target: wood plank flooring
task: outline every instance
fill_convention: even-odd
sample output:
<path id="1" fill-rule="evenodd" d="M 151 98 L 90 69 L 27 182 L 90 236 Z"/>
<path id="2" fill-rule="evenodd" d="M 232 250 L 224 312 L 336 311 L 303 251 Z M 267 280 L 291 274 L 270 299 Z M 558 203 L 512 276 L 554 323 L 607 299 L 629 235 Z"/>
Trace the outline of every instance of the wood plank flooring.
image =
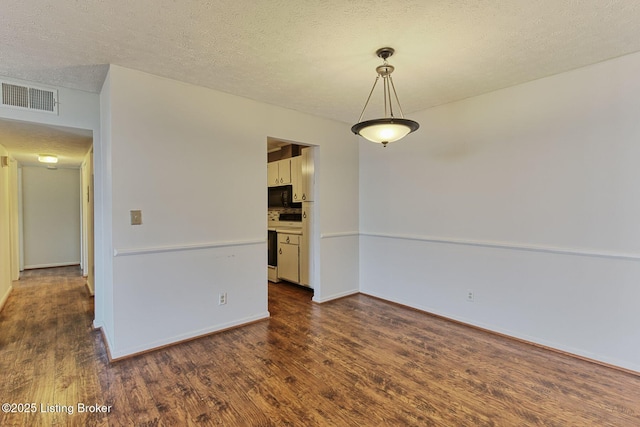
<path id="1" fill-rule="evenodd" d="M 0 316 L 0 403 L 36 403 L 37 413 L 0 413 L 0 426 L 217 426 L 640 426 L 640 377 L 590 363 L 480 331 L 362 295 L 357 295 L 320 305 L 311 303 L 311 291 L 285 284 L 269 284 L 269 306 L 271 319 L 110 364 L 99 332 L 92 330 L 93 304 L 77 269 L 62 268 L 31 272 L 14 284 L 14 290 Z M 110 413 L 78 413 L 77 403 L 111 405 Z M 72 406 L 73 414 L 60 412 L 60 408 Z M 54 407 L 43 414 L 40 405 Z"/>

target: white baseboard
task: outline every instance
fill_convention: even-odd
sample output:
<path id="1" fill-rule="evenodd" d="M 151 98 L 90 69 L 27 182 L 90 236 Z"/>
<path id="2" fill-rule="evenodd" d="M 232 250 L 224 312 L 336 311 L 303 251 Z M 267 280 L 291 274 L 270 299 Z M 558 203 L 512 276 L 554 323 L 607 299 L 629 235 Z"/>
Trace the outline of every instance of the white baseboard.
<path id="1" fill-rule="evenodd" d="M 353 289 L 347 291 L 335 294 L 325 297 L 321 299 L 317 299 L 314 294 L 314 298 L 311 300 L 316 303 L 323 303 L 331 301 L 337 299 L 345 297 L 359 293 L 359 289 Z"/>
<path id="2" fill-rule="evenodd" d="M 111 362 L 156 350 L 183 342 L 243 326 L 259 321 L 265 320 L 270 317 L 269 311 L 245 318 L 182 334 L 169 338 L 144 344 L 139 346 L 122 349 L 116 349 L 108 340 L 108 338 L 103 328 L 101 328 L 106 341 L 109 358 Z M 96 326 L 94 321 L 94 327 Z"/>
<path id="3" fill-rule="evenodd" d="M 24 270 L 33 269 L 50 268 L 59 267 L 76 266 L 80 266 L 79 262 L 65 262 L 61 263 L 52 263 L 33 265 L 26 265 L 24 266 Z"/>

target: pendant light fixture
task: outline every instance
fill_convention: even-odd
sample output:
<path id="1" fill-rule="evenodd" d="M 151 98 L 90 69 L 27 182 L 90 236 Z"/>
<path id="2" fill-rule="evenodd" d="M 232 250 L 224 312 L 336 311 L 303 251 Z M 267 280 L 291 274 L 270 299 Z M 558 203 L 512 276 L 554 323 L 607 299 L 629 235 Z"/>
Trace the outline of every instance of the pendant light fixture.
<path id="1" fill-rule="evenodd" d="M 389 47 L 384 47 L 376 51 L 376 55 L 384 60 L 383 65 L 376 67 L 377 75 L 370 93 L 361 114 L 357 124 L 353 125 L 351 129 L 353 133 L 359 135 L 372 142 L 380 143 L 385 147 L 390 142 L 396 141 L 419 128 L 419 124 L 413 120 L 405 119 L 398 98 L 391 74 L 394 70 L 393 66 L 387 63 L 387 59 L 394 54 L 395 50 Z M 362 121 L 366 109 L 380 77 L 383 79 L 383 86 L 384 108 L 385 117 L 371 120 Z M 396 117 L 394 113 L 393 100 L 395 99 L 400 116 Z M 390 95 L 393 91 L 393 97 Z"/>

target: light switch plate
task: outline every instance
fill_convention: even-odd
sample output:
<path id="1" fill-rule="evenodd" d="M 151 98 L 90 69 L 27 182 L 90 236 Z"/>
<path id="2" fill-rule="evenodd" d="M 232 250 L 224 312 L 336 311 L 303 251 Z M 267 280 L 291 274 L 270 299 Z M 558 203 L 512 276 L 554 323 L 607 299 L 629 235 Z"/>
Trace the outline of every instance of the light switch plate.
<path id="1" fill-rule="evenodd" d="M 132 210 L 130 211 L 131 225 L 141 225 L 142 223 L 142 215 L 141 210 Z"/>

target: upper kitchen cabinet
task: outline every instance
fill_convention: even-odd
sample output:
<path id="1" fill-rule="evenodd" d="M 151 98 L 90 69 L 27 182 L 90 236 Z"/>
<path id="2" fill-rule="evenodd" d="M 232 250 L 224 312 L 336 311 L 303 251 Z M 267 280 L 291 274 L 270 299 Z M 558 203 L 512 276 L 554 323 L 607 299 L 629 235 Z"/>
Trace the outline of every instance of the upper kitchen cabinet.
<path id="1" fill-rule="evenodd" d="M 278 167 L 279 173 L 280 183 L 279 185 L 291 184 L 291 159 L 284 159 L 278 161 Z"/>
<path id="2" fill-rule="evenodd" d="M 314 147 L 306 147 L 301 150 L 302 153 L 301 158 L 302 165 L 301 169 L 302 179 L 302 194 L 301 201 L 313 201 L 314 197 L 315 178 L 314 167 Z"/>
<path id="3" fill-rule="evenodd" d="M 291 163 L 291 173 L 292 195 L 292 200 L 294 203 L 298 203 L 302 201 L 303 188 L 302 179 L 302 156 L 297 156 L 290 159 Z"/>
<path id="4" fill-rule="evenodd" d="M 271 162 L 267 164 L 267 177 L 268 185 L 269 187 L 278 185 L 275 183 L 279 181 L 278 165 L 277 162 Z"/>
<path id="5" fill-rule="evenodd" d="M 291 184 L 291 159 L 284 159 L 277 161 L 268 163 L 268 186 L 275 186 L 286 185 Z"/>

